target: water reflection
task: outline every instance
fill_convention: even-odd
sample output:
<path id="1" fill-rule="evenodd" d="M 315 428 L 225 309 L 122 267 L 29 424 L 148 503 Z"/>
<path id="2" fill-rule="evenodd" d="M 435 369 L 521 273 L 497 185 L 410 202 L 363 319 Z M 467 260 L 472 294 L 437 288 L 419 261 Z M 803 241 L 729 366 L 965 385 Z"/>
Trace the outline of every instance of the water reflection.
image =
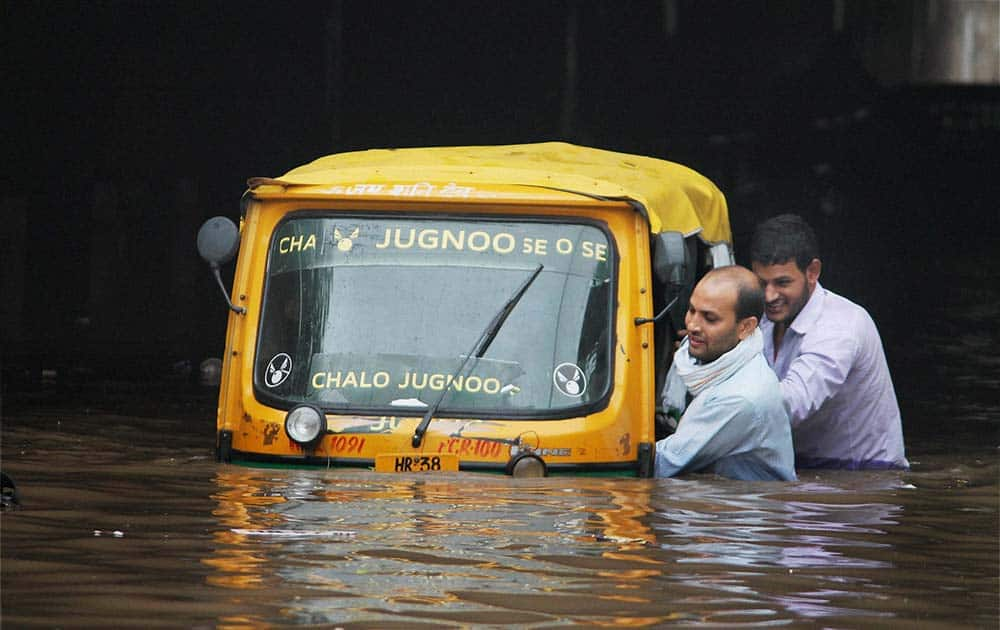
<path id="1" fill-rule="evenodd" d="M 366 473 L 255 470 L 226 467 L 216 472 L 215 515 L 224 528 L 215 534 L 217 547 L 205 564 L 215 569 L 208 582 L 231 589 L 277 588 L 296 594 L 282 605 L 282 614 L 297 623 L 380 624 L 390 619 L 425 620 L 441 623 L 538 624 L 581 622 L 592 624 L 647 625 L 687 619 L 723 623 L 771 623 L 807 618 L 879 618 L 893 613 L 878 610 L 892 594 L 892 579 L 900 568 L 892 532 L 905 517 L 906 503 L 918 490 L 899 473 L 855 473 L 832 482 L 807 481 L 791 484 L 744 483 L 713 478 L 678 480 L 515 480 L 486 476 L 395 478 Z"/>
<path id="2" fill-rule="evenodd" d="M 215 535 L 220 545 L 205 563 L 217 570 L 210 582 L 234 588 L 257 588 L 276 579 L 323 595 L 290 603 L 289 612 L 297 618 L 341 623 L 370 618 L 372 614 L 463 623 L 491 620 L 520 624 L 551 621 L 553 615 L 614 615 L 619 624 L 635 617 L 636 606 L 649 600 L 628 593 L 637 589 L 634 581 L 662 575 L 662 561 L 629 553 L 656 541 L 651 529 L 643 521 L 649 514 L 649 484 L 634 484 L 631 491 L 620 489 L 621 480 L 564 486 L 474 475 L 475 492 L 469 493 L 468 476 L 407 480 L 362 473 L 332 476 L 310 471 L 283 472 L 228 468 L 217 473 L 216 514 L 226 529 Z M 588 583 L 587 578 L 600 580 L 611 592 L 556 596 L 570 584 Z M 644 622 L 669 618 L 659 605 L 644 612 Z"/>
<path id="3" fill-rule="evenodd" d="M 367 627 L 517 626 L 814 625 L 833 627 L 889 625 L 995 626 L 998 610 L 1000 469 L 994 446 L 970 440 L 945 453 L 927 446 L 915 449 L 914 472 L 813 472 L 791 483 L 741 482 L 706 476 L 662 480 L 563 478 L 517 480 L 491 475 L 392 476 L 358 471 L 257 469 L 217 464 L 207 455 L 211 434 L 199 435 L 186 421 L 61 413 L 3 417 L 3 465 L 22 490 L 22 508 L 2 513 L 2 615 L 5 627 L 108 627 L 161 625 L 224 628 L 300 625 Z M 141 435 L 169 436 L 168 440 L 143 442 Z"/>
<path id="4" fill-rule="evenodd" d="M 863 556 L 863 549 L 887 546 L 871 536 L 883 534 L 895 521 L 902 509 L 900 505 L 875 501 L 842 503 L 841 491 L 827 485 L 805 483 L 795 488 L 795 493 L 763 494 L 759 493 L 725 494 L 696 484 L 661 497 L 659 514 L 664 522 L 656 527 L 665 546 L 678 553 L 677 562 L 714 563 L 739 567 L 839 568 L 850 567 L 889 568 L 892 564 Z M 820 500 L 802 501 L 802 495 L 822 495 Z M 898 480 L 888 482 L 891 487 L 902 488 L 907 487 Z M 675 505 L 689 505 L 687 509 L 677 511 Z"/>

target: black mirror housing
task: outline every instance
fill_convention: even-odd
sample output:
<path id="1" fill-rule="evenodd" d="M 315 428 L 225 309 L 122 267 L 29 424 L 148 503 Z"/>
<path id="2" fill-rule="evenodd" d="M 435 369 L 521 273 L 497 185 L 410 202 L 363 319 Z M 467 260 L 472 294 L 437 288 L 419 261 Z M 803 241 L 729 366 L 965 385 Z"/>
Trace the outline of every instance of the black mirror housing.
<path id="1" fill-rule="evenodd" d="M 653 270 L 659 282 L 663 285 L 678 287 L 687 286 L 693 283 L 695 270 L 691 252 L 686 243 L 682 232 L 667 232 L 656 233 L 654 240 Z"/>
<path id="2" fill-rule="evenodd" d="M 200 255 L 209 265 L 218 285 L 229 308 L 239 314 L 245 314 L 246 310 L 243 306 L 235 306 L 232 302 L 221 278 L 219 266 L 232 260 L 239 248 L 239 230 L 233 222 L 226 217 L 218 216 L 206 221 L 199 230 L 197 236 L 197 248 Z"/>
<path id="3" fill-rule="evenodd" d="M 206 221 L 199 230 L 197 236 L 197 248 L 200 256 L 207 262 L 214 267 L 224 264 L 232 260 L 239 248 L 239 231 L 233 221 L 226 217 L 216 216 Z"/>

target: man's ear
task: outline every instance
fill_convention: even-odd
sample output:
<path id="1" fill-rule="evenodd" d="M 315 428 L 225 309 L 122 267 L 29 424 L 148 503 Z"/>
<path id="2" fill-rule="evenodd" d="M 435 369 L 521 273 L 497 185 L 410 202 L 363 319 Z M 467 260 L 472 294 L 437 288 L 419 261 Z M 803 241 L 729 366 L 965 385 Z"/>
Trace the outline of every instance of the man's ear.
<path id="1" fill-rule="evenodd" d="M 814 258 L 805 269 L 806 280 L 810 290 L 814 289 L 817 283 L 821 273 L 821 262 L 818 258 Z"/>
<path id="2" fill-rule="evenodd" d="M 754 331 L 757 328 L 759 321 L 758 317 L 754 316 L 750 316 L 739 321 L 737 325 L 738 339 L 741 341 L 749 337 Z"/>

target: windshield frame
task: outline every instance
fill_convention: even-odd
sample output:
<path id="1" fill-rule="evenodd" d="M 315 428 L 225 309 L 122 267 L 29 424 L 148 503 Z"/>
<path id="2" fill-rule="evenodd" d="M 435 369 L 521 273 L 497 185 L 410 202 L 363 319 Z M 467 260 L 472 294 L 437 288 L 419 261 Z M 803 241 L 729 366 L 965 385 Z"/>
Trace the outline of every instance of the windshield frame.
<path id="1" fill-rule="evenodd" d="M 302 403 L 269 393 L 258 380 L 258 354 L 264 334 L 263 319 L 268 307 L 269 283 L 271 277 L 273 240 L 285 223 L 298 219 L 376 220 L 465 221 L 471 224 L 505 222 L 578 225 L 596 228 L 606 237 L 609 269 L 609 292 L 607 349 L 607 383 L 601 395 L 588 403 L 549 410 L 536 409 L 521 411 L 502 409 L 491 411 L 479 409 L 454 409 L 446 405 L 440 407 L 433 417 L 457 419 L 471 418 L 482 419 L 502 419 L 514 421 L 553 420 L 583 417 L 607 408 L 614 390 L 617 361 L 617 320 L 620 305 L 618 295 L 621 258 L 615 235 L 606 222 L 599 219 L 576 215 L 550 215 L 507 213 L 443 212 L 420 212 L 353 209 L 347 210 L 298 208 L 287 212 L 276 222 L 267 238 L 263 240 L 266 259 L 262 275 L 261 296 L 254 337 L 254 349 L 250 375 L 253 395 L 258 402 L 273 408 L 286 411 Z M 384 406 L 360 407 L 327 406 L 313 401 L 327 415 L 420 417 L 427 408 Z M 487 326 L 491 314 L 487 314 L 481 326 Z"/>

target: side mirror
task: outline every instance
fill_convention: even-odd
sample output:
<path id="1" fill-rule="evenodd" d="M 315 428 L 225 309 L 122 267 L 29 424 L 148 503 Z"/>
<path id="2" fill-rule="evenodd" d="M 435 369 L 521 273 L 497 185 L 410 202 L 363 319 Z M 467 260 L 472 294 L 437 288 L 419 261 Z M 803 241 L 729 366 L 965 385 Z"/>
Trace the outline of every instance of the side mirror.
<path id="1" fill-rule="evenodd" d="M 229 262 L 235 255 L 239 246 L 239 231 L 235 224 L 227 217 L 217 216 L 206 221 L 199 230 L 197 236 L 197 248 L 201 257 L 212 266 L 218 266 Z"/>
<path id="2" fill-rule="evenodd" d="M 685 241 L 683 234 L 679 232 L 663 232 L 656 235 L 653 242 L 652 263 L 653 272 L 657 281 L 668 289 L 667 296 L 672 298 L 662 310 L 652 318 L 637 317 L 634 321 L 635 325 L 658 322 L 667 315 L 680 298 L 685 287 L 690 287 L 694 281 L 695 266 L 693 254 Z"/>
<path id="3" fill-rule="evenodd" d="M 661 284 L 668 285 L 676 288 L 692 284 L 694 279 L 694 262 L 690 250 L 685 242 L 684 236 L 679 232 L 663 232 L 656 235 L 654 242 L 654 248 L 652 265 L 655 275 Z"/>
<path id="4" fill-rule="evenodd" d="M 200 256 L 208 263 L 230 309 L 239 314 L 245 313 L 246 309 L 240 306 L 233 305 L 222 281 L 219 266 L 232 260 L 238 250 L 239 244 L 239 230 L 231 220 L 225 217 L 217 216 L 206 221 L 199 230 L 197 236 L 197 248 Z"/>

